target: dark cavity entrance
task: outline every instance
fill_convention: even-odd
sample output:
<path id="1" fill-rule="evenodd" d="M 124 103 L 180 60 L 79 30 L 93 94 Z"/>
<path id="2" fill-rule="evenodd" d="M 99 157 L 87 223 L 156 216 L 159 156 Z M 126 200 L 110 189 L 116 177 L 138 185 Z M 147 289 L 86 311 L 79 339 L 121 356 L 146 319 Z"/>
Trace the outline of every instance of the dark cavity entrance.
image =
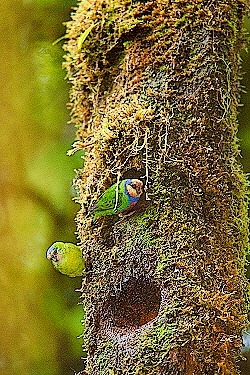
<path id="1" fill-rule="evenodd" d="M 111 296 L 109 302 L 109 311 L 111 311 L 111 320 L 116 327 L 139 327 L 153 320 L 158 315 L 161 299 L 161 294 L 159 286 L 151 279 L 147 278 L 138 279 L 131 277 L 127 281 L 122 283 L 121 288 L 116 294 Z"/>

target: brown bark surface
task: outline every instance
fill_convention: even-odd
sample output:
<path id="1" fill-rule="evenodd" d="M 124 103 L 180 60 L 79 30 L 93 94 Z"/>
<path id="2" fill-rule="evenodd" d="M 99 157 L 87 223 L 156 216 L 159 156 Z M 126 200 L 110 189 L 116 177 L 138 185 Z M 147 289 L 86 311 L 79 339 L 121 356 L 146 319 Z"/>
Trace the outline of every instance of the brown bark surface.
<path id="1" fill-rule="evenodd" d="M 209 1 L 201 0 L 183 1 L 132 1 L 91 0 L 81 2 L 68 25 L 65 64 L 71 86 L 72 122 L 78 126 L 78 139 L 74 150 L 85 149 L 84 168 L 79 171 L 76 181 L 81 209 L 77 217 L 78 233 L 87 267 L 83 279 L 83 300 L 86 310 L 86 346 L 88 350 L 87 374 L 182 375 L 238 374 L 236 362 L 241 344 L 241 332 L 245 323 L 246 301 L 244 266 L 247 243 L 246 181 L 237 160 L 239 152 L 236 139 L 237 125 L 236 117 L 239 93 L 239 51 L 242 47 L 242 20 L 246 10 L 245 1 Z M 88 209 L 112 183 L 128 177 L 143 179 L 148 189 L 133 215 L 121 221 L 116 215 L 100 218 L 94 224 Z"/>

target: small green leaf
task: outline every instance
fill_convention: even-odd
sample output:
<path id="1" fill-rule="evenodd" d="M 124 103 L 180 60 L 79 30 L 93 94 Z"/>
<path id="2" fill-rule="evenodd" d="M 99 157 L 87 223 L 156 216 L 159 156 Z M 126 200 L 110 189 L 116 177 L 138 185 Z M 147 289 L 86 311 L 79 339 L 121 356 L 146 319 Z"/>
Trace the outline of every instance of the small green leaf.
<path id="1" fill-rule="evenodd" d="M 66 35 L 64 35 L 60 37 L 55 40 L 52 44 L 53 45 L 55 45 L 62 40 L 66 38 Z"/>
<path id="2" fill-rule="evenodd" d="M 95 26 L 97 25 L 95 24 L 93 24 L 87 28 L 81 35 L 78 40 L 78 52 L 80 52 L 83 44 L 86 39 L 91 31 L 94 27 Z"/>

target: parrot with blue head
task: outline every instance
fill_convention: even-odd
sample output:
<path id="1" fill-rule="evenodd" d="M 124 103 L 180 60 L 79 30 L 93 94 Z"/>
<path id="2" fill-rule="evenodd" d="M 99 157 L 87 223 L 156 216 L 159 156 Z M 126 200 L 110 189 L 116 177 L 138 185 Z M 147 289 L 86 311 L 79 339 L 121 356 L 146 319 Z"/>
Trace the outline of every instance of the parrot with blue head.
<path id="1" fill-rule="evenodd" d="M 51 262 L 56 270 L 66 275 L 71 277 L 82 276 L 83 271 L 85 267 L 84 258 L 83 260 L 81 249 L 77 246 L 71 243 L 56 242 L 51 245 L 47 251 L 46 256 Z"/>
<path id="2" fill-rule="evenodd" d="M 98 218 L 103 216 L 107 216 L 117 214 L 126 214 L 132 211 L 139 200 L 144 191 L 143 184 L 142 180 L 136 179 L 124 179 L 119 182 L 114 184 L 106 190 L 97 202 L 95 206 L 90 210 L 94 212 L 94 221 Z"/>

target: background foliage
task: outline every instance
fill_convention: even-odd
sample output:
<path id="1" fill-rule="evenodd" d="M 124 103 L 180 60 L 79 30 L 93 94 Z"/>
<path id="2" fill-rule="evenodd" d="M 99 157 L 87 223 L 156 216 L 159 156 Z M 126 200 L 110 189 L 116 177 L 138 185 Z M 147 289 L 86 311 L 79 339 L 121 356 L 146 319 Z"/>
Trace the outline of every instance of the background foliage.
<path id="1" fill-rule="evenodd" d="M 76 0 L 5 0 L 1 1 L 0 23 L 1 35 L 0 42 L 1 64 L 0 79 L 2 91 L 0 105 L 1 126 L 0 149 L 0 211 L 0 235 L 1 245 L 0 280 L 1 284 L 0 303 L 0 374 L 13 375 L 17 373 L 21 375 L 57 375 L 72 374 L 82 368 L 82 338 L 76 338 L 82 334 L 81 320 L 83 315 L 82 306 L 78 304 L 80 295 L 74 290 L 82 285 L 80 278 L 72 279 L 55 272 L 45 256 L 46 250 L 54 240 L 59 240 L 76 242 L 74 216 L 79 207 L 70 199 L 75 195 L 71 185 L 75 170 L 82 165 L 81 155 L 65 156 L 74 140 L 75 134 L 74 126 L 68 124 L 69 113 L 66 107 L 69 87 L 64 80 L 65 74 L 61 67 L 63 53 L 60 42 L 54 45 L 51 44 L 64 33 L 63 23 L 69 19 L 71 8 L 76 5 Z M 250 171 L 250 57 L 246 52 L 242 52 L 244 74 L 242 84 L 247 94 L 242 94 L 242 106 L 239 115 L 240 128 L 239 135 L 242 151 L 242 163 L 246 172 Z M 250 32 L 250 21 L 246 19 L 246 26 Z M 245 362 L 245 374 L 250 373 Z M 250 341 L 246 335 L 245 342 L 250 346 Z"/>

